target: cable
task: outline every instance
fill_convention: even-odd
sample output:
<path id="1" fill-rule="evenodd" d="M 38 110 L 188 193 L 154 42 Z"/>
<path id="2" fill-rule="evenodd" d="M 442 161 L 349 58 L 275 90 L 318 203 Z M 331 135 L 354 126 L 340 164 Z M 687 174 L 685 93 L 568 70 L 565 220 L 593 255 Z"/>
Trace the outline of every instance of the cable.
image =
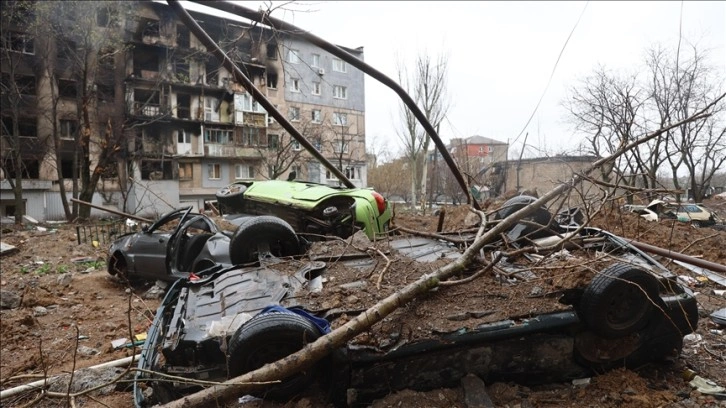
<path id="1" fill-rule="evenodd" d="M 532 119 L 536 113 L 550 85 L 559 62 L 569 41 L 572 36 L 582 17 L 590 1 L 587 1 L 577 21 L 573 27 L 564 44 L 561 50 L 555 63 L 550 76 L 547 84 L 540 98 L 531 115 L 526 123 L 524 127 L 517 136 L 512 143 L 512 145 L 516 143 L 521 136 L 529 125 Z"/>

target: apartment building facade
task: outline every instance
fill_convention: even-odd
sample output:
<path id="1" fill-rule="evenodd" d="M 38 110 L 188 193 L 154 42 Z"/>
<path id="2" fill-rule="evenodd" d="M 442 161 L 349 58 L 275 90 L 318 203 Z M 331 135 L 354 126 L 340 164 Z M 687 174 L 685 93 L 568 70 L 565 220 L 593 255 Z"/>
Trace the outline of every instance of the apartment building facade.
<path id="1" fill-rule="evenodd" d="M 296 179 L 338 185 L 338 181 L 269 115 L 163 3 L 124 3 L 126 14 L 96 15 L 96 36 L 119 37 L 113 47 L 99 44 L 87 55 L 95 55 L 95 79 L 80 78 L 62 58 L 60 41 L 77 41 L 70 49 L 79 49 L 83 43 L 75 38 L 40 38 L 18 26 L 3 31 L 3 52 L 20 62 L 13 65 L 3 59 L 3 82 L 6 86 L 18 81 L 28 85 L 21 101 L 27 105 L 18 121 L 9 114 L 9 91 L 3 98 L 3 162 L 7 163 L 14 149 L 20 149 L 26 170 L 23 175 L 25 213 L 41 220 L 63 219 L 59 196 L 61 182 L 70 193 L 75 172 L 81 105 L 89 102 L 82 84 L 92 87 L 91 131 L 99 146 L 92 150 L 92 165 L 100 163 L 109 142 L 117 143 L 110 165 L 104 167 L 93 203 L 133 213 L 155 215 L 189 203 L 199 210 L 223 186 L 236 181 L 287 178 L 293 173 Z M 366 186 L 363 73 L 321 49 L 285 34 L 194 11 L 191 15 L 226 52 L 258 89 L 333 163 L 357 185 Z M 2 215 L 7 216 L 14 212 L 8 178 L 16 176 L 4 170 L 0 184 Z M 351 53 L 363 59 L 363 49 L 347 49 Z M 19 131 L 23 144 L 9 143 Z M 40 48 L 52 51 L 40 56 Z M 12 125 L 19 121 L 22 131 Z M 40 114 L 52 110 L 55 115 Z"/>

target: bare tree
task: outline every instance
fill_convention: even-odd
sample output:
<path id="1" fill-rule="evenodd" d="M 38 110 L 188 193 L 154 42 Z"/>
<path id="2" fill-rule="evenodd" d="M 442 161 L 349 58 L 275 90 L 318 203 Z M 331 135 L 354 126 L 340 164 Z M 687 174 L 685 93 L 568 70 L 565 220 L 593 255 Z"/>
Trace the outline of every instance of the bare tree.
<path id="1" fill-rule="evenodd" d="M 448 112 L 449 104 L 446 96 L 448 67 L 445 55 L 439 56 L 435 61 L 427 54 L 417 56 L 413 72 L 409 72 L 401 63 L 398 67 L 398 76 L 400 84 L 408 94 L 412 95 L 414 100 L 423 112 L 426 118 L 436 130 Z M 403 143 L 405 156 L 412 170 L 411 175 L 411 195 L 415 204 L 424 195 L 426 190 L 427 155 L 431 140 L 430 136 L 425 133 L 411 111 L 402 103 L 400 109 L 403 129 L 399 130 L 398 135 Z"/>
<path id="2" fill-rule="evenodd" d="M 696 46 L 691 46 L 689 55 L 684 55 L 679 51 L 674 57 L 661 47 L 653 47 L 648 53 L 648 64 L 652 78 L 650 91 L 658 119 L 663 123 L 680 120 L 699 110 L 724 91 L 718 87 L 718 78 L 715 74 L 717 68 L 707 65 L 707 54 L 700 53 Z M 680 170 L 685 167 L 687 174 L 687 185 L 691 190 L 694 201 L 701 201 L 714 175 L 726 160 L 726 118 L 724 114 L 726 107 L 723 103 L 715 107 L 713 115 L 703 121 L 686 123 L 667 133 L 664 147 L 675 189 L 682 189 L 679 177 Z"/>
<path id="3" fill-rule="evenodd" d="M 609 154 L 640 135 L 688 117 L 724 92 L 718 88 L 714 68 L 707 65 L 705 56 L 693 46 L 689 57 L 675 57 L 663 48 L 653 47 L 647 53 L 645 64 L 648 69 L 639 75 L 619 75 L 601 67 L 574 89 L 566 104 L 572 116 L 576 129 L 591 135 L 587 140 L 589 151 L 599 157 Z M 697 121 L 687 122 L 625 153 L 614 165 L 619 182 L 631 187 L 639 187 L 651 191 L 659 186 L 659 174 L 666 163 L 670 166 L 674 186 L 680 190 L 679 172 L 687 171 L 688 183 L 696 200 L 700 200 L 713 175 L 724 162 L 726 139 L 724 135 L 724 105 L 721 103 L 714 107 L 712 115 Z M 608 174 L 602 173 L 603 179 L 608 182 Z"/>

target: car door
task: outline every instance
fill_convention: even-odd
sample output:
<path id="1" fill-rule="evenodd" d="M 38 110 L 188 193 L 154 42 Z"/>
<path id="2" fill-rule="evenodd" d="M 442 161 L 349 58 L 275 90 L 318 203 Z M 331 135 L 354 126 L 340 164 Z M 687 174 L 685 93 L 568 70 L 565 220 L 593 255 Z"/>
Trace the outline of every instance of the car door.
<path id="1" fill-rule="evenodd" d="M 166 263 L 167 249 L 170 238 L 178 226 L 179 222 L 190 209 L 185 207 L 185 209 L 174 211 L 165 215 L 141 234 L 134 244 L 129 252 L 134 254 L 133 268 L 136 275 L 147 277 L 155 277 L 162 278 L 168 274 Z"/>

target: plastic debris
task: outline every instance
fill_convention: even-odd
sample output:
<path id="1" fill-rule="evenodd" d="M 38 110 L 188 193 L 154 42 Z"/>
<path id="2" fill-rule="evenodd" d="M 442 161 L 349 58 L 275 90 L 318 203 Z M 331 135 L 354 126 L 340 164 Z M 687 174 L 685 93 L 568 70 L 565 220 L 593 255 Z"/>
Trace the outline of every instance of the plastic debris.
<path id="1" fill-rule="evenodd" d="M 713 381 L 697 375 L 688 383 L 698 391 L 704 394 L 718 394 L 726 392 L 726 388 L 722 387 L 718 385 Z"/>
<path id="2" fill-rule="evenodd" d="M 722 308 L 713 312 L 710 316 L 713 322 L 720 325 L 726 325 L 726 308 Z"/>

